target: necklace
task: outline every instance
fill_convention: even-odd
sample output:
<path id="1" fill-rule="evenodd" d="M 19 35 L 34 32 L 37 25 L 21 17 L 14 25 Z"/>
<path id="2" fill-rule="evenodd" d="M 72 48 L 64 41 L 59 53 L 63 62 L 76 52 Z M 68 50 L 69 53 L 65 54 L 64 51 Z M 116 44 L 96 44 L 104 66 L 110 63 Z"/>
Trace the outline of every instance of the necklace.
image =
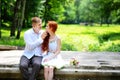
<path id="1" fill-rule="evenodd" d="M 55 41 L 56 37 L 57 36 L 54 36 L 50 38 L 49 41 L 50 43 Z"/>

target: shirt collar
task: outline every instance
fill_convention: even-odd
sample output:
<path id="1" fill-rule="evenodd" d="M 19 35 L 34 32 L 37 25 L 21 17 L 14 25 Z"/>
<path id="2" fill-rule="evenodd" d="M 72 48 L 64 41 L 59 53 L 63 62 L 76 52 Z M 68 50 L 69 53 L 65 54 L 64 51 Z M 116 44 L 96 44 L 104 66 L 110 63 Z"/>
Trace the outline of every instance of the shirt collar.
<path id="1" fill-rule="evenodd" d="M 36 34 L 33 29 L 33 27 L 31 30 L 33 34 Z M 39 32 L 40 35 L 41 31 L 41 29 Z"/>

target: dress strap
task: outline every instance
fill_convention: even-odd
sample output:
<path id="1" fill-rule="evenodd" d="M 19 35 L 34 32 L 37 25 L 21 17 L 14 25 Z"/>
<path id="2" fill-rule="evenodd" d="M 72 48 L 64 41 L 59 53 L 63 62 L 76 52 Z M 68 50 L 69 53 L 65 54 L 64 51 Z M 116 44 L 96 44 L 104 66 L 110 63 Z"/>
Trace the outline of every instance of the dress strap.
<path id="1" fill-rule="evenodd" d="M 56 34 L 55 39 L 56 42 L 58 38 Z"/>

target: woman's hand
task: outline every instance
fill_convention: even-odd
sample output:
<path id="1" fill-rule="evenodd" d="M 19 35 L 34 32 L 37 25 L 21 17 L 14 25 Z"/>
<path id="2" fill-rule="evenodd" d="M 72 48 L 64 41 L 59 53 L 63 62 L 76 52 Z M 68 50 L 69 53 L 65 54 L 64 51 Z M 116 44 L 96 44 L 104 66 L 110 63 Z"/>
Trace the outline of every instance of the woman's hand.
<path id="1" fill-rule="evenodd" d="M 44 62 L 46 62 L 50 60 L 48 59 L 44 59 L 43 63 Z"/>

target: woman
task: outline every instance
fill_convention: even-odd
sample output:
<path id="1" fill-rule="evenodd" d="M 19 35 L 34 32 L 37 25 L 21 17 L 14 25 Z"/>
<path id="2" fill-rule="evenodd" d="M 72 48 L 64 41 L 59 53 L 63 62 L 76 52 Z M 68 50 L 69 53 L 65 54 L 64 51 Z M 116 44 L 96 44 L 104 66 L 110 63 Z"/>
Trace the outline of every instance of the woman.
<path id="1" fill-rule="evenodd" d="M 52 80 L 53 78 L 54 70 L 55 68 L 59 68 L 63 67 L 64 63 L 62 59 L 60 54 L 58 53 L 60 53 L 61 45 L 61 40 L 55 33 L 57 29 L 58 26 L 56 22 L 54 21 L 49 21 L 46 28 L 47 34 L 47 36 L 44 40 L 43 45 L 42 43 L 42 48 L 43 52 L 46 52 L 46 54 L 43 58 L 42 64 L 44 67 L 44 74 L 45 80 Z"/>

